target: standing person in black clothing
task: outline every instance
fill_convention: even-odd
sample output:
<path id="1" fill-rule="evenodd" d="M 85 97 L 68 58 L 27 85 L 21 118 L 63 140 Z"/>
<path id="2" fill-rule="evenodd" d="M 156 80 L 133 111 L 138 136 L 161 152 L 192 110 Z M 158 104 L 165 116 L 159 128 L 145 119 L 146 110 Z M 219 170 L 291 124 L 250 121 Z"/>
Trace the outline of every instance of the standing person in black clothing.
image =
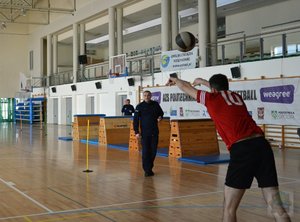
<path id="1" fill-rule="evenodd" d="M 142 163 L 145 174 L 145 177 L 154 176 L 152 169 L 154 165 L 154 161 L 156 156 L 158 141 L 159 134 L 158 123 L 163 117 L 164 113 L 159 104 L 155 101 L 151 100 L 152 95 L 150 91 L 144 91 L 143 95 L 144 101 L 137 105 L 134 115 L 134 129 L 136 137 L 139 138 L 141 135 L 142 149 Z M 141 133 L 140 135 L 139 129 L 141 129 Z"/>
<path id="2" fill-rule="evenodd" d="M 134 112 L 134 108 L 130 103 L 130 99 L 126 99 L 121 111 L 124 116 L 132 116 L 132 115 Z"/>

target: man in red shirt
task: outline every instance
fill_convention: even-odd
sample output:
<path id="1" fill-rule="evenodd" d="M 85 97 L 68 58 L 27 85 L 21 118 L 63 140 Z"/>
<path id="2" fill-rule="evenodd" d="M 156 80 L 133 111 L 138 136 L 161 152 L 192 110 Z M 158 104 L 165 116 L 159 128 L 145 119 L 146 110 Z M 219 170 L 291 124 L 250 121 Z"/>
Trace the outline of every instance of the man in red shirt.
<path id="1" fill-rule="evenodd" d="M 230 160 L 225 181 L 224 196 L 224 202 L 223 221 L 232 222 L 236 222 L 236 211 L 243 196 L 246 190 L 250 188 L 254 177 L 257 179 L 258 185 L 262 190 L 264 198 L 276 221 L 291 221 L 282 204 L 279 193 L 277 174 L 273 152 L 271 146 L 265 138 L 263 132 L 256 124 L 249 114 L 241 96 L 233 92 L 229 91 L 229 85 L 227 77 L 222 74 L 215 74 L 207 81 L 201 78 L 195 79 L 192 85 L 188 82 L 177 78 L 170 77 L 168 85 L 176 85 L 183 91 L 195 99 L 200 103 L 207 107 L 208 112 L 215 124 L 218 132 L 230 152 Z M 193 86 L 202 84 L 211 89 L 211 92 L 196 89 Z"/>

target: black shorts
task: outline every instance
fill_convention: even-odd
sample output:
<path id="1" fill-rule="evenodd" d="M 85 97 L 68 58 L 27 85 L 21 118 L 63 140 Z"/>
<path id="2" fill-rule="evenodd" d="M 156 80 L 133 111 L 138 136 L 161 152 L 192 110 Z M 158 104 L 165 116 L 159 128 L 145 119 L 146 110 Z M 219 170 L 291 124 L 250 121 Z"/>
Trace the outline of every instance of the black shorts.
<path id="1" fill-rule="evenodd" d="M 268 141 L 263 137 L 256 137 L 233 144 L 230 150 L 230 160 L 228 168 L 226 177 L 225 184 L 230 187 L 240 189 L 246 189 L 250 188 L 254 177 L 257 178 L 258 186 L 262 188 L 267 187 L 274 187 L 278 186 L 278 182 L 274 156 L 272 149 Z"/>

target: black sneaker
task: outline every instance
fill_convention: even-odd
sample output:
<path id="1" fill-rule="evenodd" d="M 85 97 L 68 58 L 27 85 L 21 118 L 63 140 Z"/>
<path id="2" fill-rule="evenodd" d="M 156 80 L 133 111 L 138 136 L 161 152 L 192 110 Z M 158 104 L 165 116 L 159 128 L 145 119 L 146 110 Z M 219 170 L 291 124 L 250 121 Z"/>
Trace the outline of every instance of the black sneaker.
<path id="1" fill-rule="evenodd" d="M 154 176 L 154 172 L 150 171 L 152 172 L 145 172 L 144 176 L 147 177 L 149 177 Z"/>

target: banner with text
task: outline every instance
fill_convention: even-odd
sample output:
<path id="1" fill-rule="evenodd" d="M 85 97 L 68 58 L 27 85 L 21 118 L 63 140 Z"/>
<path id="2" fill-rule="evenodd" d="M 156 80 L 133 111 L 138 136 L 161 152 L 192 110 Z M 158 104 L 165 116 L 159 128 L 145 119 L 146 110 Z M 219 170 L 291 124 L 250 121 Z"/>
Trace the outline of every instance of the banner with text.
<path id="1" fill-rule="evenodd" d="M 162 108 L 164 112 L 164 116 L 169 117 L 172 119 L 209 119 L 210 117 L 205 106 L 198 104 L 195 99 L 182 92 L 179 88 L 175 86 L 169 87 L 155 87 L 147 88 L 147 90 L 151 91 L 152 95 L 152 100 L 157 101 Z"/>
<path id="2" fill-rule="evenodd" d="M 300 126 L 300 82 L 300 78 L 283 78 L 281 79 L 259 80 L 251 81 L 231 82 L 230 87 L 231 91 L 235 91 L 242 96 L 247 106 L 249 112 L 257 124 L 264 124 L 287 125 L 296 125 Z"/>
<path id="3" fill-rule="evenodd" d="M 246 81 L 230 82 L 230 89 L 242 96 L 247 106 L 249 113 L 258 124 L 292 125 L 300 126 L 300 99 L 295 99 L 300 97 L 300 78 L 283 78 L 281 79 L 260 80 Z M 210 117 L 205 106 L 199 104 L 191 97 L 184 93 L 175 86 L 170 87 L 151 87 L 146 89 L 152 92 L 152 99 L 160 103 L 165 115 L 173 119 L 206 119 Z M 200 89 L 208 90 L 206 88 L 201 86 Z"/>
<path id="4" fill-rule="evenodd" d="M 174 71 L 187 69 L 191 69 L 196 67 L 196 63 L 198 54 L 198 48 L 196 47 L 191 50 L 192 51 L 185 52 L 181 52 L 176 50 L 163 52 L 161 54 L 161 63 L 160 65 L 161 71 Z"/>

